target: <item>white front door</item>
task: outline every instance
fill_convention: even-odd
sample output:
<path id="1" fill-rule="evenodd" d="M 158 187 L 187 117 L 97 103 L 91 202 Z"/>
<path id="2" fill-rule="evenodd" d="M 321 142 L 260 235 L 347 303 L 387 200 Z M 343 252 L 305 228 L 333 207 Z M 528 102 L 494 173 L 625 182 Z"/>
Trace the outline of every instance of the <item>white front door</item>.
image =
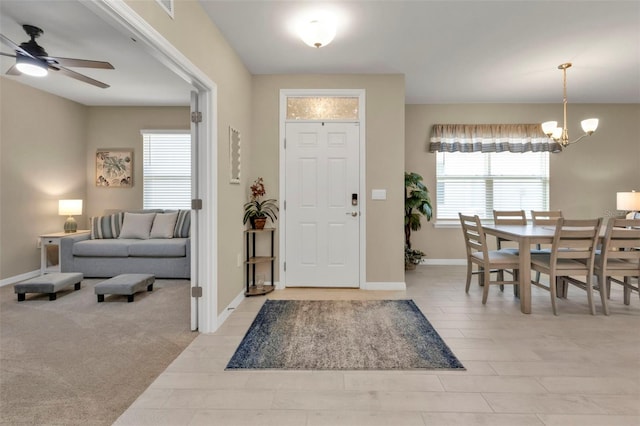
<path id="1" fill-rule="evenodd" d="M 359 143 L 359 124 L 334 122 L 315 123 L 286 123 L 285 176 L 286 221 L 285 228 L 285 262 L 286 286 L 291 287 L 303 286 L 324 287 L 359 287 L 360 232 Z"/>

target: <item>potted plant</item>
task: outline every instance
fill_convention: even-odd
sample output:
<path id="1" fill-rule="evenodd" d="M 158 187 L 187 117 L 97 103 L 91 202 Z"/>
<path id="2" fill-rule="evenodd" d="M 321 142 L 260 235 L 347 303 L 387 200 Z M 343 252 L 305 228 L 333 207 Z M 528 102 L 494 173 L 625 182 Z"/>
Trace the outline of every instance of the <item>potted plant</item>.
<path id="1" fill-rule="evenodd" d="M 412 249 L 411 244 L 411 232 L 421 229 L 421 219 L 423 215 L 429 221 L 432 216 L 432 206 L 428 189 L 422 181 L 423 177 L 417 173 L 409 172 L 405 172 L 405 219 L 404 223 L 405 229 L 405 269 L 413 269 L 422 259 L 425 254 L 421 250 Z"/>
<path id="2" fill-rule="evenodd" d="M 276 199 L 268 199 L 262 200 L 262 197 L 267 193 L 262 178 L 258 177 L 250 188 L 251 190 L 250 201 L 244 205 L 244 213 L 243 224 L 245 224 L 249 221 L 253 229 L 263 229 L 266 223 L 267 218 L 274 222 L 277 218 L 278 207 Z"/>

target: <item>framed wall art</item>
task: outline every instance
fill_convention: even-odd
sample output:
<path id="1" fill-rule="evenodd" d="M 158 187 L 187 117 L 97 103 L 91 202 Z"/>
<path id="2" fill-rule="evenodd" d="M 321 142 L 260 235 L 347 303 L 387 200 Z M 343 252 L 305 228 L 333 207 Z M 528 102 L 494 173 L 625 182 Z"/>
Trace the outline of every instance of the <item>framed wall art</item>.
<path id="1" fill-rule="evenodd" d="M 131 188 L 133 185 L 133 150 L 129 149 L 98 149 L 96 155 L 96 186 L 110 188 Z"/>
<path id="2" fill-rule="evenodd" d="M 239 184 L 240 182 L 241 157 L 240 146 L 241 141 L 240 136 L 240 132 L 232 127 L 229 127 L 229 140 L 230 162 L 230 183 Z"/>

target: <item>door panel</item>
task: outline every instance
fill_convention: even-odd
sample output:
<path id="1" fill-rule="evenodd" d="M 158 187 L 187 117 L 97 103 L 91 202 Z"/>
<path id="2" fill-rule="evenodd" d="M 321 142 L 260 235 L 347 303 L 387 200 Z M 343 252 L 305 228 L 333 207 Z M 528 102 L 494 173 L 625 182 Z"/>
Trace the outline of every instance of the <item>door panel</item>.
<path id="1" fill-rule="evenodd" d="M 359 205 L 352 206 L 352 194 L 359 196 L 359 128 L 357 123 L 286 123 L 286 194 L 285 254 L 287 286 L 359 287 Z"/>

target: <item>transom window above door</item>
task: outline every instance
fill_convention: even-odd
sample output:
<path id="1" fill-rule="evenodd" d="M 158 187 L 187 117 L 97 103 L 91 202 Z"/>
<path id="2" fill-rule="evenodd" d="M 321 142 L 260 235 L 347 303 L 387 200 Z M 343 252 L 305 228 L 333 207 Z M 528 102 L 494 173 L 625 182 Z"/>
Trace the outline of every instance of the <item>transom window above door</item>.
<path id="1" fill-rule="evenodd" d="M 359 97 L 339 96 L 288 96 L 286 106 L 286 120 L 359 120 Z"/>

